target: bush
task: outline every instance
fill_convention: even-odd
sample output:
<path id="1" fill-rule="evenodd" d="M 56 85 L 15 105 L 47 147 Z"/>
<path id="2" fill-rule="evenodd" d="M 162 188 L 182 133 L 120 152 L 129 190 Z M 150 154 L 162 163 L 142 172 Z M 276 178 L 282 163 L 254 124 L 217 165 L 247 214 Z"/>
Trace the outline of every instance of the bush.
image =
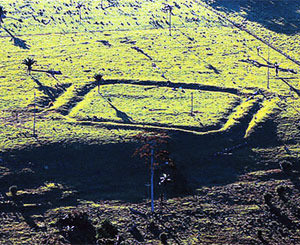
<path id="1" fill-rule="evenodd" d="M 278 186 L 276 189 L 276 191 L 279 196 L 283 196 L 285 191 L 285 187 L 283 186 Z"/>
<path id="2" fill-rule="evenodd" d="M 161 233 L 159 236 L 160 239 L 163 245 L 167 245 L 169 243 L 167 241 L 168 237 L 166 233 Z"/>
<path id="3" fill-rule="evenodd" d="M 129 230 L 129 231 L 132 235 L 134 238 L 135 239 L 139 242 L 144 242 L 144 238 L 142 234 L 138 229 L 136 225 L 133 225 Z"/>
<path id="4" fill-rule="evenodd" d="M 17 193 L 18 189 L 17 190 L 17 186 L 13 185 L 14 186 L 9 187 L 9 192 L 11 193 L 12 197 L 15 197 Z"/>
<path id="5" fill-rule="evenodd" d="M 264 199 L 265 205 L 266 203 L 269 207 L 270 206 L 273 204 L 271 203 L 272 195 L 268 193 L 264 195 Z"/>
<path id="6" fill-rule="evenodd" d="M 152 220 L 148 226 L 148 230 L 156 237 L 158 237 L 160 234 L 160 232 L 158 227 Z"/>
<path id="7" fill-rule="evenodd" d="M 73 212 L 68 214 L 61 218 L 60 217 L 56 223 L 56 224 L 60 230 L 60 231 L 71 244 L 95 244 L 96 240 L 96 232 L 94 227 L 89 219 L 87 214 L 85 213 L 75 211 Z"/>
<path id="8" fill-rule="evenodd" d="M 284 186 L 280 186 L 276 188 L 276 191 L 277 193 L 280 198 L 281 199 L 285 202 L 287 202 L 287 197 L 286 199 L 285 194 L 288 189 L 288 188 Z"/>
<path id="9" fill-rule="evenodd" d="M 280 167 L 284 172 L 289 173 L 292 171 L 293 165 L 292 163 L 286 160 L 284 160 L 280 162 Z"/>
<path id="10" fill-rule="evenodd" d="M 96 239 L 105 238 L 115 238 L 118 233 L 118 228 L 109 221 L 111 220 L 105 219 L 101 224 L 100 228 L 97 229 Z"/>

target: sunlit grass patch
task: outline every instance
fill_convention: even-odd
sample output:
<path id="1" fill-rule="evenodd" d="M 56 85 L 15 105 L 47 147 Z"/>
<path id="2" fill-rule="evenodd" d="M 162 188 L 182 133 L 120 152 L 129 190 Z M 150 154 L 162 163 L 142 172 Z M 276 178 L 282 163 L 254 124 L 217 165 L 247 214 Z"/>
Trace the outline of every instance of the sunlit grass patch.
<path id="1" fill-rule="evenodd" d="M 225 93 L 218 93 L 202 91 L 164 88 L 122 85 L 105 85 L 100 88 L 100 95 L 96 89 L 86 96 L 84 101 L 81 102 L 71 111 L 70 116 L 75 117 L 82 120 L 87 119 L 98 121 L 104 121 L 108 120 L 120 122 L 128 122 L 144 124 L 160 124 L 178 126 L 195 126 L 199 127 L 216 126 L 220 124 L 230 113 L 239 101 L 239 97 L 237 96 Z M 191 116 L 191 98 L 193 92 L 193 116 Z M 124 117 L 122 119 L 122 112 Z"/>
<path id="2" fill-rule="evenodd" d="M 103 97 L 96 95 L 96 88 L 80 98 L 79 103 L 68 107 L 71 100 L 78 98 L 78 92 L 90 83 L 95 73 L 102 73 L 104 80 L 115 79 L 162 81 L 176 83 L 195 83 L 225 88 L 233 88 L 251 93 L 258 89 L 262 89 L 285 96 L 290 96 L 288 87 L 280 80 L 275 78 L 275 70 L 270 68 L 270 89 L 267 89 L 267 68 L 252 65 L 241 61 L 249 59 L 265 64 L 270 50 L 270 63 L 279 62 L 281 68 L 300 69 L 280 54 L 259 41 L 252 36 L 222 20 L 214 13 L 193 2 L 177 1 L 173 9 L 172 24 L 172 36 L 169 36 L 168 16 L 162 9 L 164 0 L 139 2 L 120 0 L 119 5 L 102 10 L 100 1 L 85 1 L 81 18 L 74 2 L 66 1 L 39 2 L 25 3 L 21 1 L 8 0 L 1 3 L 12 17 L 22 18 L 23 22 L 14 21 L 6 19 L 4 25 L 19 37 L 27 41 L 31 49 L 22 49 L 16 47 L 4 31 L 0 30 L 0 54 L 2 61 L 0 65 L 0 107 L 3 132 L 0 136 L 7 148 L 11 147 L 36 143 L 32 138 L 22 138 L 24 134 L 28 135 L 32 130 L 32 114 L 35 90 L 38 112 L 44 111 L 43 117 L 49 115 L 47 119 L 60 118 L 54 122 L 38 120 L 39 134 L 43 142 L 58 142 L 78 134 L 75 138 L 90 140 L 97 135 L 96 129 L 83 130 L 84 125 L 76 126 L 76 120 L 124 122 L 124 117 L 118 117 L 115 109 L 107 103 L 107 98 L 111 99 L 111 104 L 118 110 L 126 114 L 131 123 L 203 128 L 210 127 L 216 129 L 222 126 L 227 129 L 239 122 L 253 105 L 241 110 L 241 115 L 237 115 L 240 107 L 234 109 L 239 101 L 238 97 L 232 95 L 212 92 L 185 91 L 186 93 L 165 88 L 145 90 L 141 87 L 121 85 L 102 86 Z M 28 56 L 37 60 L 36 69 L 51 69 L 61 71 L 62 75 L 54 78 L 45 74 L 34 73 L 33 76 L 45 86 L 53 88 L 58 84 L 71 84 L 67 89 L 56 98 L 53 103 L 40 103 L 47 95 L 37 88 L 36 83 L 27 75 L 25 66 L 20 63 Z M 295 58 L 298 48 L 297 35 L 289 37 L 283 34 L 269 33 L 262 25 L 247 25 L 255 33 L 266 40 L 272 34 L 271 42 L 286 51 L 290 50 Z M 69 119 L 52 113 L 64 111 L 67 115 L 71 109 L 72 123 L 67 125 L 74 134 L 65 133 L 70 130 L 49 131 L 53 126 L 65 128 Z M 18 124 L 11 112 L 21 110 L 25 118 Z M 190 93 L 194 92 L 194 116 L 190 116 Z M 280 76 L 293 77 L 294 74 L 280 72 Z M 227 14 L 232 18 L 240 22 L 243 18 Z M 287 117 L 295 115 L 295 110 L 287 111 Z M 291 102 L 295 108 L 299 108 L 299 103 L 295 100 Z M 257 46 L 261 46 L 261 56 L 257 54 Z M 35 10 L 35 20 L 32 16 L 31 9 Z M 292 86 L 298 87 L 296 79 Z M 61 124 L 57 126 L 59 119 Z"/>
<path id="3" fill-rule="evenodd" d="M 274 98 L 274 99 L 264 101 L 262 104 L 262 107 L 252 119 L 250 122 L 245 134 L 245 138 L 249 137 L 254 130 L 260 125 L 269 119 L 272 119 L 272 116 L 277 113 L 280 109 L 278 105 L 280 101 L 278 98 Z"/>

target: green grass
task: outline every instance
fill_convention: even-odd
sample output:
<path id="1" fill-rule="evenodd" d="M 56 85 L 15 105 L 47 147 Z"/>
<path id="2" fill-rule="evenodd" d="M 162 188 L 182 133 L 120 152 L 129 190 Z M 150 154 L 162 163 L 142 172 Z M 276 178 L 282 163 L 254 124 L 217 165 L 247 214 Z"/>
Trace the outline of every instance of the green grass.
<path id="1" fill-rule="evenodd" d="M 103 96 L 98 95 L 97 88 L 85 97 L 85 100 L 81 102 L 71 111 L 70 116 L 83 120 L 96 118 L 99 120 L 107 120 L 119 122 L 123 122 L 122 117 L 118 116 L 116 109 L 127 114 L 131 121 L 135 123 L 146 124 L 163 124 L 171 126 L 198 126 L 198 127 L 219 125 L 221 119 L 226 118 L 230 111 L 239 100 L 238 97 L 230 94 L 178 89 L 175 91 L 169 88 L 163 88 L 123 85 L 106 85 L 101 87 L 100 91 Z M 194 116 L 189 116 L 191 109 L 191 93 L 193 93 L 193 108 Z M 112 101 L 110 106 L 108 99 Z"/>
<path id="2" fill-rule="evenodd" d="M 238 106 L 234 112 L 229 118 L 225 125 L 224 124 L 223 130 L 226 130 L 231 128 L 239 123 L 249 112 L 258 102 L 259 99 L 257 98 L 252 98 L 254 99 L 246 100 L 242 103 L 242 104 Z"/>
<path id="3" fill-rule="evenodd" d="M 100 214 L 118 218 L 125 235 L 131 220 L 127 204 L 121 203 L 88 201 L 98 195 L 113 199 L 139 195 L 134 183 L 130 178 L 130 188 L 117 190 L 115 184 L 103 178 L 96 184 L 89 181 L 99 180 L 99 173 L 95 171 L 95 163 L 99 172 L 109 179 L 106 167 L 115 168 L 119 175 L 125 176 L 121 170 L 128 168 L 126 176 L 131 178 L 133 172 L 137 173 L 130 151 L 117 144 L 111 147 L 119 147 L 120 156 L 107 157 L 112 152 L 104 152 L 104 144 L 130 142 L 133 136 L 146 130 L 151 131 L 167 130 L 184 133 L 174 136 L 171 154 L 180 167 L 184 166 L 184 175 L 191 177 L 187 182 L 196 183 L 203 176 L 211 186 L 203 186 L 197 195 L 165 201 L 171 211 L 165 224 L 179 228 L 182 244 L 211 243 L 217 241 L 225 243 L 235 242 L 242 237 L 246 243 L 255 243 L 257 229 L 261 224 L 274 226 L 264 207 L 263 194 L 289 181 L 277 176 L 280 170 L 264 171 L 268 166 L 278 168 L 278 162 L 284 159 L 299 158 L 299 135 L 300 105 L 298 96 L 289 90 L 288 86 L 275 77 L 275 70 L 270 68 L 270 88 L 267 88 L 267 67 L 259 68 L 243 61 L 250 59 L 265 64 L 269 54 L 271 63 L 278 62 L 282 68 L 289 68 L 299 71 L 299 67 L 285 57 L 245 32 L 231 25 L 211 11 L 192 1 L 176 0 L 179 7 L 174 7 L 172 37 L 168 34 L 167 14 L 161 11 L 164 0 L 149 1 L 119 0 L 119 6 L 101 10 L 99 0 L 86 0 L 81 21 L 75 4 L 71 5 L 70 0 L 38 1 L 9 0 L 0 2 L 12 17 L 22 18 L 23 23 L 5 19 L 4 26 L 31 45 L 29 50 L 14 46 L 8 35 L 0 28 L 0 153 L 32 148 L 56 143 L 63 147 L 75 143 L 101 146 L 92 148 L 90 156 L 75 159 L 68 167 L 68 173 L 50 174 L 52 179 L 61 176 L 62 183 L 69 179 L 73 189 L 83 190 L 79 197 L 84 196 L 87 201 L 77 199 L 78 203 L 86 205 L 88 212 L 96 214 L 100 208 L 106 210 Z M 274 32 L 257 23 L 246 20 L 245 11 L 221 13 L 239 23 L 246 21 L 246 28 L 291 56 L 299 60 L 299 34 L 289 35 Z M 53 89 L 59 84 L 71 85 L 52 102 L 41 104 L 47 96 L 27 74 L 22 62 L 27 56 L 37 60 L 36 69 L 51 69 L 63 72 L 54 78 L 43 73 L 32 73 L 43 85 Z M 101 84 L 99 95 L 96 86 L 83 90 L 94 83 L 93 75 L 100 72 L 105 80 L 158 81 L 166 82 L 165 87 L 124 84 Z M 34 192 L 49 194 L 59 188 L 63 197 L 72 196 L 72 189 L 63 189 L 58 180 L 52 180 L 41 185 L 20 191 L 20 196 Z M 7 219 L 6 233 L 17 229 L 17 236 L 9 238 L 12 243 L 24 242 L 31 243 L 29 227 Z M 217 158 L 214 154 L 227 150 L 243 141 L 256 136 L 256 132 L 262 132 L 257 141 L 263 145 L 265 138 L 278 138 L 278 145 L 257 146 L 249 144 L 243 149 L 237 148 Z M 224 173 L 224 179 L 237 182 L 229 185 L 213 185 L 219 176 L 204 175 L 216 167 L 217 173 Z M 172 89 L 167 82 L 201 85 L 200 89 Z M 245 220 L 249 220 L 249 215 L 268 222 L 254 222 L 249 234 L 244 234 Z M 37 137 L 33 137 L 33 120 L 34 90 L 37 102 L 36 129 Z M 37 169 L 50 159 L 39 154 L 31 167 Z M 280 76 L 298 78 L 289 81 L 294 87 L 299 88 L 299 75 L 280 72 Z M 90 151 L 73 145 L 75 156 Z M 52 158 L 66 161 L 54 147 Z M 190 116 L 191 92 L 194 97 L 194 116 Z M 61 208 L 53 209 L 55 215 L 44 224 L 51 224 Z M 15 170 L 0 166 L 3 175 Z M 236 92 L 225 93 L 223 88 L 234 88 Z M 281 243 L 284 239 L 279 231 L 276 235 Z M 148 204 L 136 208 L 148 211 Z M 257 46 L 262 48 L 261 56 L 257 55 Z M 187 230 L 181 230 L 184 223 L 189 225 Z M 225 177 L 228 173 L 235 172 L 234 177 Z M 75 206 L 66 206 L 64 210 L 75 209 Z M 268 128 L 270 121 L 274 122 L 274 128 Z M 115 178 L 124 186 L 123 178 Z M 235 128 L 241 131 L 234 138 Z M 152 240 L 147 235 L 147 242 L 159 242 Z M 73 177 L 71 168 L 77 168 Z M 145 178 L 138 172 L 139 178 Z M 243 175 L 250 169 L 251 173 Z M 51 226 L 49 231 L 56 229 Z"/>
<path id="4" fill-rule="evenodd" d="M 251 135 L 251 133 L 255 131 L 256 127 L 257 127 L 265 122 L 269 119 L 272 119 L 273 116 L 280 111 L 280 109 L 278 105 L 280 103 L 280 99 L 278 98 L 274 98 L 269 101 L 270 100 L 266 100 L 262 103 L 262 107 L 252 119 L 249 124 L 244 137 L 247 138 Z"/>
<path id="5" fill-rule="evenodd" d="M 161 11 L 163 1 L 147 2 L 119 1 L 119 6 L 108 8 L 104 11 L 100 8 L 100 1 L 85 1 L 90 10 L 83 9 L 81 21 L 74 5 L 65 6 L 70 1 L 34 2 L 27 6 L 25 2 L 8 0 L 2 3 L 12 16 L 23 19 L 23 23 L 5 19 L 5 26 L 16 33 L 31 46 L 27 51 L 15 46 L 1 29 L 0 36 L 0 55 L 2 59 L 0 66 L 1 71 L 0 86 L 1 136 L 2 142 L 0 146 L 1 151 L 12 148 L 39 144 L 32 137 L 22 138 L 22 133 L 30 133 L 32 126 L 32 106 L 34 102 L 34 90 L 36 85 L 31 78 L 27 76 L 25 66 L 21 64 L 22 60 L 30 56 L 38 61 L 34 68 L 59 70 L 64 74 L 57 77 L 58 81 L 45 74 L 32 73 L 44 86 L 54 87 L 58 83 L 72 85 L 51 105 L 38 107 L 40 112 L 36 130 L 42 143 L 58 142 L 78 139 L 89 142 L 97 139 L 100 134 L 106 143 L 112 142 L 119 136 L 105 130 L 76 124 L 77 119 L 84 120 L 96 117 L 100 120 L 118 122 L 122 121 L 104 99 L 95 94 L 96 88 L 80 98 L 81 102 L 73 108 L 70 115 L 75 120 L 71 125 L 66 118 L 56 114 L 56 110 L 68 104 L 70 100 L 79 98 L 78 91 L 91 82 L 95 73 L 102 73 L 105 79 L 123 79 L 178 82 L 183 83 L 196 83 L 224 88 L 236 88 L 243 92 L 253 93 L 256 89 L 267 89 L 267 67 L 259 68 L 241 61 L 249 58 L 264 63 L 267 58 L 268 47 L 245 32 L 231 26 L 212 12 L 193 2 L 187 4 L 183 1 L 177 1 L 180 8 L 174 7 L 172 20 L 173 26 L 172 36 L 168 36 L 167 14 Z M 112 99 L 112 104 L 132 118 L 134 123 L 176 126 L 201 126 L 203 131 L 207 126 L 224 125 L 225 129 L 234 123 L 230 112 L 234 112 L 238 101 L 247 98 L 216 92 L 193 91 L 195 98 L 195 118 L 189 115 L 190 95 L 192 91 L 186 90 L 185 94 L 165 88 L 157 88 L 145 91 L 143 87 L 123 85 L 108 85 L 101 88 L 103 95 Z M 287 52 L 287 46 L 291 50 L 293 57 L 297 58 L 297 34 L 293 37 L 271 32 L 254 22 L 248 27 L 259 36 L 265 39 L 271 33 L 273 44 Z M 289 96 L 289 88 L 279 80 L 274 79 L 275 70 L 271 69 L 270 93 Z M 279 62 L 281 67 L 299 70 L 296 65 L 274 50 L 270 49 L 270 62 Z M 29 9 L 30 5 L 35 11 L 36 19 L 51 22 L 46 25 L 33 19 Z M 36 90 L 37 102 L 41 101 L 45 95 L 41 90 Z M 241 21 L 243 17 L 231 14 L 227 15 L 236 21 Z M 263 53 L 261 57 L 256 54 L 256 46 L 261 46 Z M 49 128 L 59 128 L 58 133 L 50 133 Z M 14 111 L 18 111 L 20 122 L 16 122 Z M 158 21 L 162 28 L 156 28 L 153 21 Z M 292 77 L 296 75 L 280 73 L 284 77 Z M 43 16 L 37 14 L 41 9 L 45 9 Z M 133 47 L 138 48 L 149 56 L 136 51 Z M 294 100 L 295 107 L 299 107 L 299 102 Z M 104 45 L 102 41 L 107 41 L 111 46 Z M 291 111 L 288 116 L 292 116 L 295 112 Z M 296 79 L 292 84 L 297 87 Z M 72 11 L 72 17 L 66 12 Z"/>

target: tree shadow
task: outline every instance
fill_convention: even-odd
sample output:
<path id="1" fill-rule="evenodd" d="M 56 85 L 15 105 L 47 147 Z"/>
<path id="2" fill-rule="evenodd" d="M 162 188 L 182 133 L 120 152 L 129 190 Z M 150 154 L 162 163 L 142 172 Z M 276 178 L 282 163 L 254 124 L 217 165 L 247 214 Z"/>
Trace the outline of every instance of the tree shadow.
<path id="1" fill-rule="evenodd" d="M 19 38 L 12 34 L 11 31 L 10 31 L 6 28 L 2 26 L 2 29 L 6 32 L 8 33 L 11 38 L 11 39 L 13 42 L 14 46 L 20 47 L 20 48 L 24 49 L 28 49 L 31 47 L 27 44 L 25 43 L 28 41 Z"/>
<path id="2" fill-rule="evenodd" d="M 29 49 L 30 47 L 27 43 L 26 45 L 26 40 L 23 40 L 19 38 L 15 37 L 12 38 L 14 45 L 14 46 L 21 47 L 19 48 L 25 49 Z"/>
<path id="3" fill-rule="evenodd" d="M 221 74 L 221 71 L 212 65 L 210 64 L 207 66 L 205 67 L 207 68 L 214 71 L 215 74 Z"/>
<path id="4" fill-rule="evenodd" d="M 46 86 L 45 86 L 37 79 L 32 76 L 31 75 L 32 80 L 38 85 L 38 89 L 48 96 L 51 100 L 53 103 L 55 100 L 55 96 L 56 98 L 54 91 L 54 89 L 50 87 Z"/>
<path id="5" fill-rule="evenodd" d="M 116 116 L 121 119 L 123 119 L 121 120 L 125 123 L 131 123 L 133 119 L 124 112 L 121 111 L 116 108 L 112 103 L 108 102 L 111 107 L 116 111 Z"/>
<path id="6" fill-rule="evenodd" d="M 247 20 L 258 23 L 262 25 L 268 29 L 275 32 L 284 34 L 289 35 L 293 35 L 299 33 L 300 29 L 300 1 L 296 0 L 233 0 L 216 0 L 212 1 L 208 0 L 204 0 L 212 7 L 222 11 L 231 13 L 244 11 L 246 15 L 243 15 Z"/>

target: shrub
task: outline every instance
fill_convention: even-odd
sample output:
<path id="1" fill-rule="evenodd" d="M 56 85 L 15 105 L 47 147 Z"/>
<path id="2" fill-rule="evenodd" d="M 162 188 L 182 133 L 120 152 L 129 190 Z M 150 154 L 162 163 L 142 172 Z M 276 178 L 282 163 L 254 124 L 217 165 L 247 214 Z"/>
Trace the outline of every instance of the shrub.
<path id="1" fill-rule="evenodd" d="M 167 241 L 168 237 L 166 233 L 161 233 L 159 236 L 160 239 L 163 245 L 167 245 L 169 243 Z"/>
<path id="2" fill-rule="evenodd" d="M 12 197 L 15 197 L 17 193 L 18 189 L 17 190 L 17 186 L 13 185 L 14 186 L 9 187 L 9 192 L 11 193 Z"/>
<path id="3" fill-rule="evenodd" d="M 105 219 L 101 224 L 100 228 L 97 229 L 96 239 L 105 238 L 115 238 L 118 233 L 118 228 L 109 221 L 111 220 Z"/>
<path id="4" fill-rule="evenodd" d="M 273 204 L 271 203 L 272 195 L 268 193 L 264 195 L 264 199 L 265 205 L 266 203 L 269 207 L 270 206 Z"/>
<path id="5" fill-rule="evenodd" d="M 276 189 L 276 191 L 279 196 L 283 196 L 285 191 L 285 187 L 283 186 L 278 186 Z"/>
<path id="6" fill-rule="evenodd" d="M 56 223 L 61 233 L 68 239 L 71 244 L 95 244 L 96 240 L 96 232 L 94 227 L 89 219 L 87 214 L 86 213 L 74 211 L 74 212 L 68 214 L 63 217 L 58 219 Z"/>
<path id="7" fill-rule="evenodd" d="M 287 187 L 283 186 L 280 186 L 276 188 L 276 191 L 277 193 L 281 200 L 282 199 L 285 203 L 287 200 L 287 198 L 285 196 L 286 190 L 287 192 Z"/>
<path id="8" fill-rule="evenodd" d="M 289 173 L 292 171 L 293 165 L 292 163 L 286 160 L 284 160 L 280 162 L 280 167 L 284 172 Z"/>
<path id="9" fill-rule="evenodd" d="M 140 242 L 144 242 L 144 238 L 143 236 L 136 226 L 137 225 L 133 225 L 129 230 L 129 231 L 132 235 L 134 238 L 135 239 Z"/>
<path id="10" fill-rule="evenodd" d="M 156 237 L 158 237 L 160 233 L 158 226 L 157 226 L 152 220 L 148 226 L 148 230 Z"/>

